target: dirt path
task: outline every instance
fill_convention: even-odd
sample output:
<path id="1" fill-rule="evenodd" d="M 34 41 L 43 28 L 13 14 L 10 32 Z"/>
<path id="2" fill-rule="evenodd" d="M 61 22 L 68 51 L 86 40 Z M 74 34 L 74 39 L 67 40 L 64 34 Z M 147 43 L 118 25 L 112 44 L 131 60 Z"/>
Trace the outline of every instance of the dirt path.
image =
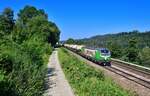
<path id="1" fill-rule="evenodd" d="M 59 63 L 58 59 L 58 55 L 57 48 L 52 54 L 49 60 L 48 67 L 48 72 L 46 80 L 47 84 L 46 85 L 46 90 L 44 96 L 74 96 L 73 92 L 67 80 L 66 79 L 64 74 Z"/>

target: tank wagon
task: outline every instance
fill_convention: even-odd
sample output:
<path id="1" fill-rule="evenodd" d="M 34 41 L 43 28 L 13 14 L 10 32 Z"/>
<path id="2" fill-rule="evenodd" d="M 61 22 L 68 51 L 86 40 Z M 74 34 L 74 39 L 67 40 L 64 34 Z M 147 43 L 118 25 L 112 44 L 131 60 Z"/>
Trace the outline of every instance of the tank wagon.
<path id="1" fill-rule="evenodd" d="M 65 44 L 64 46 L 69 49 L 77 53 L 86 58 L 99 64 L 105 66 L 111 66 L 111 52 L 106 48 L 88 48 L 83 45 L 77 45 Z"/>

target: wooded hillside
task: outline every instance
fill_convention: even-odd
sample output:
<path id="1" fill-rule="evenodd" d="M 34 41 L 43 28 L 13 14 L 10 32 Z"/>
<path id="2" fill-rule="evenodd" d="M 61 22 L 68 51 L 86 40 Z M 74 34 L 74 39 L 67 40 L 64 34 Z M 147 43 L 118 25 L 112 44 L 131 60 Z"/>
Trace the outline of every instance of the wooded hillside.
<path id="1" fill-rule="evenodd" d="M 75 40 L 71 39 L 71 38 L 66 41 L 66 43 L 77 44 L 83 44 L 89 47 L 96 47 L 94 48 L 101 47 L 105 47 L 109 49 L 110 49 L 113 58 L 118 58 L 126 61 L 131 62 L 142 65 L 150 67 L 150 31 L 144 32 L 140 32 L 136 30 L 135 30 L 131 32 L 123 32 L 115 34 L 111 34 L 101 35 L 94 36 L 90 38 L 81 39 L 79 40 Z"/>

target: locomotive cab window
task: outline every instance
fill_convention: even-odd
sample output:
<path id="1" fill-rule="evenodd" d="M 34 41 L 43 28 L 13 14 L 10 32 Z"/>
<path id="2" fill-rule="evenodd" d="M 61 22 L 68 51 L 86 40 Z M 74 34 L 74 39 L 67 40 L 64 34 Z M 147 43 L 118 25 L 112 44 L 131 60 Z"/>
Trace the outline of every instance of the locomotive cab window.
<path id="1" fill-rule="evenodd" d="M 100 51 L 102 55 L 109 56 L 111 55 L 109 50 L 105 48 L 99 48 L 98 50 Z"/>

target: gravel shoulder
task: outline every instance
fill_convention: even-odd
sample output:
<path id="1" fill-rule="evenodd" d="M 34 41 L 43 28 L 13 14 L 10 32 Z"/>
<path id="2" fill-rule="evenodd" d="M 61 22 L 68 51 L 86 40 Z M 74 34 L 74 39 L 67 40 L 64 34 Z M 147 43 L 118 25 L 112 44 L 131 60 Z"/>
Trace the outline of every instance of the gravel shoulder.
<path id="1" fill-rule="evenodd" d="M 150 89 L 147 88 L 132 81 L 131 81 L 124 77 L 110 71 L 101 66 L 97 65 L 90 61 L 85 59 L 85 58 L 82 57 L 68 50 L 71 54 L 75 55 L 75 56 L 88 64 L 93 67 L 104 71 L 105 76 L 107 76 L 113 79 L 115 83 L 120 85 L 121 86 L 125 89 L 130 91 L 133 92 L 139 96 L 150 96 Z"/>
<path id="2" fill-rule="evenodd" d="M 61 68 L 60 63 L 59 65 L 58 54 L 57 48 L 52 54 L 50 57 L 48 65 L 48 73 L 46 77 L 48 77 L 44 80 L 46 81 L 46 85 L 44 86 L 46 86 L 46 90 L 45 91 L 44 96 L 74 96 L 74 94 L 67 80 L 66 79 L 62 69 Z"/>

